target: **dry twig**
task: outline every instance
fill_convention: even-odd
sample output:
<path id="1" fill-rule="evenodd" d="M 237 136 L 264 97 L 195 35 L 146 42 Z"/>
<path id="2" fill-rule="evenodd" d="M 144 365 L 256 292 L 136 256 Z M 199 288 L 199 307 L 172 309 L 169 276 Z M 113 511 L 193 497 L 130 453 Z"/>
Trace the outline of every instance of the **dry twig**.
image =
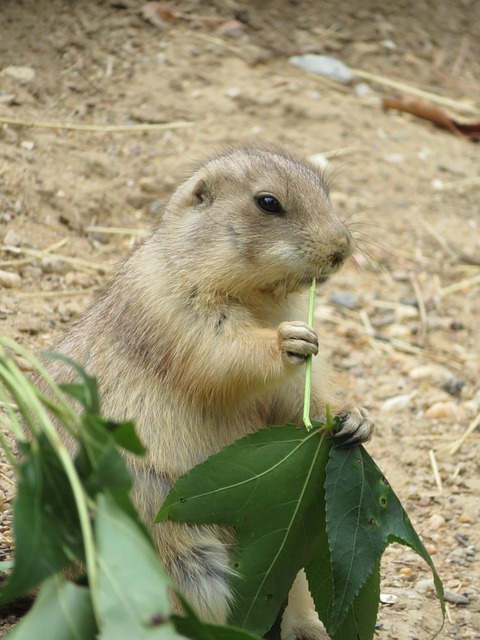
<path id="1" fill-rule="evenodd" d="M 38 291 L 28 292 L 16 292 L 14 296 L 20 298 L 49 297 L 66 297 L 84 295 L 94 294 L 98 291 L 98 287 L 90 287 L 90 288 L 71 290 Z"/>
<path id="2" fill-rule="evenodd" d="M 480 424 L 480 412 L 472 421 L 467 428 L 464 434 L 456 441 L 450 446 L 448 448 L 449 453 L 453 455 L 457 452 L 466 440 L 475 430 Z"/>
<path id="3" fill-rule="evenodd" d="M 417 278 L 414 274 L 411 274 L 410 277 L 413 288 L 418 305 L 420 316 L 420 327 L 418 333 L 418 340 L 421 345 L 425 346 L 427 338 L 428 328 L 428 321 L 425 303 L 424 302 L 422 291 Z"/>
<path id="4" fill-rule="evenodd" d="M 37 128 L 61 130 L 83 131 L 103 133 L 121 132 L 128 133 L 136 133 L 146 131 L 156 131 L 190 127 L 195 124 L 192 122 L 184 121 L 156 124 L 115 125 L 92 125 L 80 123 L 60 123 L 29 120 L 23 120 L 5 117 L 0 117 L 0 124 Z"/>
<path id="5" fill-rule="evenodd" d="M 424 227 L 435 239 L 451 258 L 457 259 L 457 254 L 453 251 L 444 237 L 427 221 L 420 218 L 420 222 Z"/>
<path id="6" fill-rule="evenodd" d="M 480 274 L 475 276 L 452 284 L 452 285 L 442 288 L 438 293 L 439 296 L 443 298 L 444 297 L 451 294 L 476 285 L 480 283 Z"/>
<path id="7" fill-rule="evenodd" d="M 89 232 L 110 234 L 127 235 L 137 236 L 141 237 L 146 236 L 148 232 L 143 229 L 133 229 L 117 227 L 110 227 L 102 226 L 90 225 L 85 227 L 84 226 L 84 231 Z"/>
<path id="8" fill-rule="evenodd" d="M 437 488 L 440 494 L 443 492 L 442 480 L 441 479 L 434 451 L 431 448 L 429 451 L 430 462 L 432 467 L 433 474 Z"/>
<path id="9" fill-rule="evenodd" d="M 480 114 L 480 108 L 472 104 L 444 97 L 415 87 L 386 77 L 370 73 L 357 69 L 350 69 L 356 76 L 397 90 L 406 93 L 418 96 L 443 105 L 449 107 L 468 113 L 475 114 Z"/>
<path id="10" fill-rule="evenodd" d="M 87 270 L 90 274 L 92 271 L 103 274 L 112 270 L 112 266 L 100 263 L 94 263 L 84 259 L 67 256 L 60 254 L 46 253 L 43 251 L 25 248 L 21 248 L 8 245 L 3 245 L 1 249 L 18 255 L 22 253 L 33 257 L 34 258 L 42 259 L 46 257 L 54 258 L 73 265 L 82 270 Z"/>

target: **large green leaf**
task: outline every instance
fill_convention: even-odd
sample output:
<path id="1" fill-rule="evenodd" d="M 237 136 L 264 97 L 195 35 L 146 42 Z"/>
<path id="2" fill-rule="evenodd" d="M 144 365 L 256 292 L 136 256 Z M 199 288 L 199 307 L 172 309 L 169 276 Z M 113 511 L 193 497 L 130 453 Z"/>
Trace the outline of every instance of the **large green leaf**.
<path id="1" fill-rule="evenodd" d="M 232 567 L 237 573 L 230 582 L 236 596 L 236 607 L 232 615 L 232 623 L 260 634 L 269 629 L 285 600 L 294 578 L 300 568 L 304 566 L 319 616 L 335 640 L 372 640 L 379 601 L 379 562 L 385 547 L 394 540 L 409 545 L 423 557 L 432 569 L 439 597 L 442 593 L 441 584 L 430 559 L 400 503 L 381 472 L 363 447 L 344 449 L 333 447 L 321 437 L 321 424 L 316 423 L 316 430 L 308 433 L 293 426 L 270 427 L 238 441 L 193 469 L 173 487 L 157 517 L 157 521 L 170 519 L 198 524 L 216 523 L 233 527 L 239 544 L 232 556 Z"/>
<path id="2" fill-rule="evenodd" d="M 236 572 L 231 585 L 236 595 L 236 605 L 230 623 L 262 635 L 270 628 L 287 596 L 297 572 L 316 557 L 319 549 L 327 546 L 324 517 L 323 490 L 326 463 L 330 445 L 323 438 L 318 428 L 309 433 L 292 425 L 281 427 L 269 427 L 236 442 L 193 469 L 173 487 L 158 516 L 157 522 L 168 518 L 191 523 L 215 523 L 232 525 L 235 529 L 238 546 L 232 555 L 232 567 Z"/>
<path id="3" fill-rule="evenodd" d="M 372 572 L 354 599 L 340 625 L 332 637 L 336 640 L 371 640 L 374 636 L 376 622 L 380 597 L 380 560 L 375 565 Z"/>
<path id="4" fill-rule="evenodd" d="M 8 640 L 37 640 L 41 638 L 48 638 L 48 640 L 96 640 L 97 630 L 88 588 L 82 587 L 66 581 L 62 576 L 57 574 L 46 580 L 42 587 L 33 607 L 8 635 Z"/>
<path id="5" fill-rule="evenodd" d="M 206 624 L 200 621 L 185 602 L 185 616 L 172 616 L 168 599 L 169 580 L 153 547 L 146 539 L 142 530 L 111 498 L 99 494 L 95 524 L 99 577 L 98 608 L 101 629 L 100 640 L 172 640 L 183 638 L 195 640 L 258 640 L 257 637 L 238 629 Z"/>
<path id="6" fill-rule="evenodd" d="M 325 489 L 328 537 L 330 546 L 333 584 L 333 604 L 324 621 L 330 634 L 336 639 L 355 636 L 346 636 L 338 633 L 357 595 L 378 563 L 385 548 L 390 542 L 397 541 L 409 546 L 419 554 L 432 569 L 436 587 L 443 608 L 442 585 L 429 555 L 414 529 L 403 507 L 382 473 L 363 447 L 357 447 L 349 449 L 332 448 L 328 462 Z M 315 601 L 321 606 L 323 591 L 310 582 Z M 357 629 L 359 639 L 367 639 L 373 637 L 365 632 L 360 634 Z"/>
<path id="7" fill-rule="evenodd" d="M 191 640 L 260 640 L 259 636 L 250 633 L 244 630 L 233 627 L 216 625 L 203 622 L 199 619 L 187 603 L 183 600 L 184 616 L 173 615 L 172 619 L 178 632 L 183 636 Z"/>
<path id="8" fill-rule="evenodd" d="M 95 521 L 95 529 L 97 546 L 98 578 L 98 596 L 97 609 L 100 615 L 101 640 L 173 640 L 181 637 L 176 631 L 170 619 L 170 609 L 168 599 L 168 579 L 153 546 L 147 539 L 139 525 L 121 509 L 112 498 L 99 494 L 97 501 L 97 509 Z"/>

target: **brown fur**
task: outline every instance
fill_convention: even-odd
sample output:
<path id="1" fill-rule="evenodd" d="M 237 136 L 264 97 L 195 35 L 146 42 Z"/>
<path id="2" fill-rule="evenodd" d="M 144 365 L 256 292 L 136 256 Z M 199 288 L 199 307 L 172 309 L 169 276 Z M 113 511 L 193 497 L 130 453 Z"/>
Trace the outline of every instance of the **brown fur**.
<path id="1" fill-rule="evenodd" d="M 99 379 L 104 414 L 117 420 L 134 419 L 149 455 L 130 461 L 135 477 L 135 500 L 142 516 L 151 522 L 172 482 L 189 469 L 237 439 L 270 424 L 301 423 L 304 378 L 303 355 L 317 352 L 315 332 L 297 321 L 306 316 L 307 306 L 302 294 L 314 275 L 323 281 L 336 271 L 353 250 L 352 235 L 332 211 L 323 178 L 311 167 L 279 152 L 245 148 L 218 155 L 200 167 L 173 195 L 151 236 L 124 262 L 114 280 L 54 349 L 72 357 Z M 221 623 L 227 618 L 231 597 L 227 586 L 229 533 L 214 527 L 193 527 L 169 523 L 151 527 L 164 562 L 175 583 L 205 619 Z M 323 412 L 323 403 L 331 400 L 328 390 L 329 373 L 324 362 L 315 358 L 313 405 L 318 418 Z M 268 214 L 259 209 L 253 197 L 260 192 L 274 195 L 283 205 L 285 215 Z M 63 365 L 49 365 L 59 379 L 69 375 Z"/>

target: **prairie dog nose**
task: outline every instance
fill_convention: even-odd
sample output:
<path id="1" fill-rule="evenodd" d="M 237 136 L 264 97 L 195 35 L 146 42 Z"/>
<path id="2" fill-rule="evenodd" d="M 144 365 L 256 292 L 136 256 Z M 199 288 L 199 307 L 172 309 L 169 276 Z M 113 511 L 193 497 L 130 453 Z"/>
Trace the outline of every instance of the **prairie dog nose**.
<path id="1" fill-rule="evenodd" d="M 333 268 L 338 267 L 353 253 L 354 243 L 352 235 L 348 228 L 342 224 L 343 228 L 336 242 L 336 246 L 334 250 L 330 255 L 330 261 Z"/>

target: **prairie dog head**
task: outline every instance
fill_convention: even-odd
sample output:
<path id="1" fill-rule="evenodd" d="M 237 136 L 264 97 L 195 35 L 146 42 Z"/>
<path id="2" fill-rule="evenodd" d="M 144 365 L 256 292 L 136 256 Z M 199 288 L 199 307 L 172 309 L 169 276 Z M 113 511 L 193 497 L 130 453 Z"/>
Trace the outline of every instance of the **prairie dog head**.
<path id="1" fill-rule="evenodd" d="M 320 174 L 312 167 L 280 152 L 261 149 L 233 149 L 207 162 L 176 191 L 168 205 L 160 229 L 172 243 L 167 254 L 179 256 L 175 265 L 184 272 L 195 261 L 195 276 L 201 281 L 209 280 L 215 289 L 229 291 L 231 295 L 241 295 L 243 291 L 272 291 L 276 289 L 289 293 L 307 286 L 314 275 L 321 282 L 336 272 L 353 251 L 353 239 L 346 226 L 333 212 L 325 184 Z"/>

